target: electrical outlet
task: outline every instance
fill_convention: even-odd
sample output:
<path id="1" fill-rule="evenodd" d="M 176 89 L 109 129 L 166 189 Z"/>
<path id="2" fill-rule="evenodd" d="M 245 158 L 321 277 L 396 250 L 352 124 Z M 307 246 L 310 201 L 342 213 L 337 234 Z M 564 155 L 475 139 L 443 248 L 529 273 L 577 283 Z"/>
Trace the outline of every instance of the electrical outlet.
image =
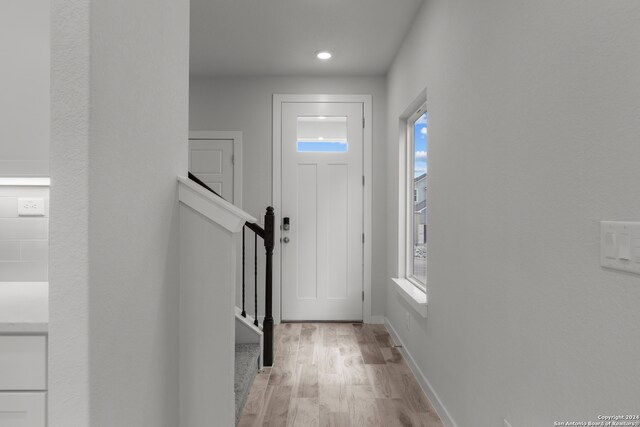
<path id="1" fill-rule="evenodd" d="M 410 329 L 411 320 L 411 316 L 409 312 L 407 311 L 405 314 L 405 322 L 406 330 L 409 331 Z"/>
<path id="2" fill-rule="evenodd" d="M 18 216 L 44 216 L 44 199 L 40 198 L 18 198 Z"/>
<path id="3" fill-rule="evenodd" d="M 504 427 L 512 427 L 512 425 L 505 419 L 503 419 L 504 425 Z"/>

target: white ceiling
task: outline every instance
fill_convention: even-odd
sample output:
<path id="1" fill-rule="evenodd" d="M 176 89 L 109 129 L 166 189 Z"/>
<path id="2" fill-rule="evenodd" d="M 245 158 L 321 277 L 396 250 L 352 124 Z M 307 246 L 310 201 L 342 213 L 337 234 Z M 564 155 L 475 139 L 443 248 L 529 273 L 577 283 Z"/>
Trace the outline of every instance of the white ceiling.
<path id="1" fill-rule="evenodd" d="M 377 75 L 386 73 L 423 0 L 191 0 L 191 75 Z M 329 50 L 335 55 L 330 61 L 322 62 L 315 58 L 315 53 L 320 50 Z"/>

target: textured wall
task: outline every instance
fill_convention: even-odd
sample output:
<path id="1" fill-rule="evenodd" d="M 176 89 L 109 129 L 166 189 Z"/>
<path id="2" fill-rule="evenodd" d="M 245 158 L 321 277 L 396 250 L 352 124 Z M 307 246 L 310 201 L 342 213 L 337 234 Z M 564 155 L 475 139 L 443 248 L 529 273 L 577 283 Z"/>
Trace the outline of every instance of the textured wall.
<path id="1" fill-rule="evenodd" d="M 371 94 L 373 98 L 373 231 L 372 314 L 381 316 L 384 312 L 385 288 L 385 263 L 386 255 L 385 234 L 378 231 L 385 228 L 386 214 L 385 183 L 386 175 L 385 128 L 386 96 L 383 77 L 313 78 L 283 77 L 233 77 L 212 78 L 192 77 L 190 85 L 190 130 L 206 130 L 243 131 L 244 150 L 243 154 L 244 210 L 257 217 L 272 201 L 272 95 L 277 93 L 292 94 Z M 248 260 L 253 258 L 253 242 L 248 241 Z M 248 301 L 252 301 L 253 295 L 249 287 Z M 259 307 L 265 306 L 260 298 Z M 260 277 L 264 277 L 261 266 Z M 247 274 L 250 281 L 253 274 Z"/>
<path id="2" fill-rule="evenodd" d="M 50 170 L 52 185 L 50 189 L 50 266 L 49 271 L 50 297 L 48 396 L 49 426 L 54 427 L 84 427 L 89 425 L 89 331 L 88 280 L 89 262 L 88 241 L 89 187 L 88 155 L 89 121 L 89 0 L 52 0 L 51 115 L 51 145 Z"/>
<path id="3" fill-rule="evenodd" d="M 428 94 L 429 124 L 429 318 L 413 317 L 406 331 L 405 311 L 412 313 L 389 286 L 387 315 L 458 426 L 499 426 L 503 417 L 519 427 L 553 425 L 554 420 L 595 419 L 598 414 L 638 413 L 640 332 L 640 277 L 603 270 L 599 265 L 599 220 L 640 220 L 640 172 L 636 162 L 640 155 L 640 55 L 640 4 L 635 1 L 471 1 L 427 0 L 389 74 L 389 185 L 389 276 L 396 275 L 397 231 L 397 117 L 426 85 Z"/>
<path id="4" fill-rule="evenodd" d="M 54 3 L 53 56 L 52 226 L 51 317 L 51 426 L 177 426 L 178 415 L 177 315 L 178 261 L 176 175 L 186 173 L 188 118 L 188 1 L 100 1 L 76 0 Z"/>

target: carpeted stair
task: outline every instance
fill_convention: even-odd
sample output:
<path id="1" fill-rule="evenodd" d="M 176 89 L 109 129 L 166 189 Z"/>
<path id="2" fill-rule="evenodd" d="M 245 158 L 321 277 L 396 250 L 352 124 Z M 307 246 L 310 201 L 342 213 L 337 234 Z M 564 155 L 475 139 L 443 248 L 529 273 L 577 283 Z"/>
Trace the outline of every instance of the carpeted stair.
<path id="1" fill-rule="evenodd" d="M 235 398 L 235 404 L 236 424 L 237 424 L 251 387 L 253 381 L 259 370 L 260 344 L 236 344 L 235 349 L 235 380 L 234 384 Z"/>

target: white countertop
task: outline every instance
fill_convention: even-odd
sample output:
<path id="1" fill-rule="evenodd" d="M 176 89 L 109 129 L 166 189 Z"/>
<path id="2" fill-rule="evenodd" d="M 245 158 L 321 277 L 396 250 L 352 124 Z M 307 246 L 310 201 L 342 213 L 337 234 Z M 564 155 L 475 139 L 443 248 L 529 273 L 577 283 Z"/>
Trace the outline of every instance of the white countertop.
<path id="1" fill-rule="evenodd" d="M 48 329 L 49 312 L 48 307 L 48 282 L 0 282 L 0 333 L 46 333 Z"/>
<path id="2" fill-rule="evenodd" d="M 0 335 L 27 334 L 48 334 L 48 323 L 36 323 L 30 322 L 24 323 L 20 323 L 0 322 Z"/>

